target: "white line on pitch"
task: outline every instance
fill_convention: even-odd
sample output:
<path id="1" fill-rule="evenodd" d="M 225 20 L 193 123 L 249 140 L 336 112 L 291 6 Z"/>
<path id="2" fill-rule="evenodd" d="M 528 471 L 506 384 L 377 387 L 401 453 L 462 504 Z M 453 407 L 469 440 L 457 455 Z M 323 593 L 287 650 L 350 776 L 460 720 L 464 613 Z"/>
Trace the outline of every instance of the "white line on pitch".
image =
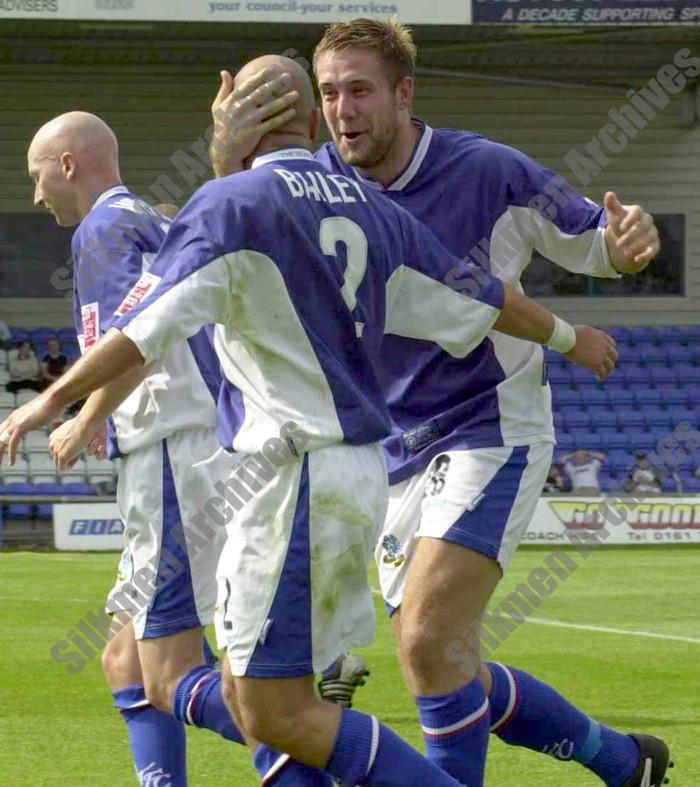
<path id="1" fill-rule="evenodd" d="M 674 641 L 700 645 L 700 638 L 688 637 L 684 636 L 643 631 L 632 630 L 584 624 L 577 624 L 533 617 L 527 618 L 527 622 L 542 625 L 581 630 L 613 634 Z"/>
<path id="2" fill-rule="evenodd" d="M 47 603 L 45 602 L 62 603 L 68 602 L 89 603 L 96 602 L 96 599 L 74 598 L 56 597 L 50 598 L 46 597 L 0 596 L 0 601 L 36 602 Z"/>
<path id="3" fill-rule="evenodd" d="M 623 635 L 682 642 L 692 644 L 700 645 L 700 638 L 688 637 L 678 635 L 666 634 L 654 632 L 641 631 L 607 627 L 585 624 L 578 624 L 534 617 L 526 618 L 526 622 L 542 625 L 611 634 L 618 635 Z M 373 595 L 381 595 L 380 589 L 373 589 Z"/>

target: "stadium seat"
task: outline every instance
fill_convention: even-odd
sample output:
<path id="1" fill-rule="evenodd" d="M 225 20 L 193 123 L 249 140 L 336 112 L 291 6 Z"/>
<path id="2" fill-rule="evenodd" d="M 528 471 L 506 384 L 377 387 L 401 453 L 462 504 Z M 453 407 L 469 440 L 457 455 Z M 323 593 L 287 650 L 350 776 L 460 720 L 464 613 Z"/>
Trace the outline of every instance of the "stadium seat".
<path id="1" fill-rule="evenodd" d="M 2 474 L 2 479 L 5 484 L 12 483 L 28 483 L 29 479 L 29 463 L 24 459 L 18 457 L 12 467 L 3 462 L 0 466 L 0 471 Z"/>
<path id="2" fill-rule="evenodd" d="M 557 455 L 570 452 L 570 451 L 574 450 L 574 440 L 569 432 L 557 430 L 556 435 L 557 442 L 556 449 Z"/>
<path id="3" fill-rule="evenodd" d="M 75 496 L 94 496 L 96 492 L 93 487 L 86 483 L 71 483 L 62 485 L 63 494 Z"/>
<path id="4" fill-rule="evenodd" d="M 668 409 L 657 406 L 650 406 L 646 405 L 643 409 L 644 414 L 647 424 L 652 427 L 658 426 L 663 427 L 670 427 L 672 425 L 673 421 L 672 411 Z"/>
<path id="5" fill-rule="evenodd" d="M 642 451 L 647 452 L 654 450 L 657 446 L 659 438 L 652 432 L 643 428 L 630 428 L 626 433 L 629 437 L 629 445 L 632 452 Z"/>
<path id="6" fill-rule="evenodd" d="M 592 384 L 596 382 L 596 375 L 590 370 L 577 365 L 571 365 L 572 375 L 572 380 L 575 384 L 579 385 Z"/>
<path id="7" fill-rule="evenodd" d="M 627 385 L 634 386 L 646 384 L 649 382 L 649 372 L 645 367 L 637 363 L 624 363 L 619 369 L 620 372 L 623 379 Z M 671 381 L 673 378 L 671 375 Z"/>
<path id="8" fill-rule="evenodd" d="M 631 338 L 636 344 L 640 344 L 644 342 L 649 342 L 656 343 L 660 340 L 655 326 L 634 326 L 631 330 Z"/>
<path id="9" fill-rule="evenodd" d="M 86 470 L 83 458 L 81 456 L 74 466 L 65 470 L 59 470 L 58 473 L 60 484 L 82 483 L 86 482 Z"/>
<path id="10" fill-rule="evenodd" d="M 8 355 L 6 350 L 0 347 L 0 368 L 4 369 L 7 368 L 8 360 Z"/>
<path id="11" fill-rule="evenodd" d="M 676 378 L 679 384 L 684 385 L 700 383 L 700 367 L 690 363 L 681 363 L 683 364 L 678 364 L 674 367 Z"/>
<path id="12" fill-rule="evenodd" d="M 34 492 L 38 495 L 61 495 L 65 494 L 63 486 L 53 483 L 40 483 L 34 485 Z M 37 506 L 37 518 L 42 519 L 51 520 L 53 517 L 53 503 L 39 503 Z"/>
<path id="13" fill-rule="evenodd" d="M 27 456 L 31 454 L 39 454 L 48 455 L 49 439 L 48 435 L 43 431 L 31 431 L 24 437 L 24 452 Z"/>
<path id="14" fill-rule="evenodd" d="M 558 433 L 565 425 L 564 412 L 556 410 L 553 413 L 553 422 L 555 427 L 555 431 Z"/>
<path id="15" fill-rule="evenodd" d="M 9 371 L 5 368 L 0 368 L 0 385 L 4 387 L 10 380 L 10 375 Z"/>
<path id="16" fill-rule="evenodd" d="M 586 449 L 594 451 L 605 451 L 606 448 L 605 441 L 606 436 L 604 434 L 594 431 L 588 430 L 587 439 Z"/>
<path id="17" fill-rule="evenodd" d="M 654 364 L 664 364 L 666 361 L 666 352 L 664 347 L 655 343 L 645 341 L 636 345 L 635 349 L 637 362 L 644 364 L 648 366 Z"/>
<path id="18" fill-rule="evenodd" d="M 597 383 L 590 383 L 592 384 L 580 385 L 578 386 L 581 396 L 581 400 L 584 406 L 588 408 L 592 406 L 605 406 L 608 402 L 608 395 L 603 384 Z"/>
<path id="19" fill-rule="evenodd" d="M 586 409 L 572 408 L 563 411 L 564 421 L 567 429 L 571 430 L 577 427 L 590 427 L 591 423 L 591 419 L 589 414 Z"/>
<path id="20" fill-rule="evenodd" d="M 672 383 L 677 378 L 674 370 L 677 367 L 671 367 L 660 364 L 650 368 L 650 377 L 652 382 L 657 386 Z"/>
<path id="21" fill-rule="evenodd" d="M 630 407 L 634 405 L 635 399 L 635 394 L 633 389 L 617 384 L 608 384 L 605 389 L 608 396 L 608 401 L 612 407 Z"/>
<path id="22" fill-rule="evenodd" d="M 687 362 L 694 359 L 693 353 L 691 347 L 693 346 L 686 346 L 674 342 L 664 346 L 668 363 L 672 364 Z"/>
<path id="23" fill-rule="evenodd" d="M 56 329 L 52 328 L 41 327 L 39 328 L 34 328 L 29 331 L 29 338 L 34 346 L 44 345 L 51 339 L 58 338 Z"/>
<path id="24" fill-rule="evenodd" d="M 618 420 L 616 412 L 606 405 L 594 405 L 589 407 L 589 413 L 591 417 L 591 421 L 593 426 L 599 429 L 601 427 L 609 427 L 616 428 Z"/>
<path id="25" fill-rule="evenodd" d="M 619 423 L 622 428 L 627 429 L 635 427 L 644 428 L 646 425 L 646 420 L 643 411 L 639 408 L 635 407 L 626 409 L 623 414 L 621 412 Z"/>
<path id="26" fill-rule="evenodd" d="M 5 391 L 0 391 L 0 407 L 14 409 L 16 405 L 16 398 L 14 393 Z"/>
<path id="27" fill-rule="evenodd" d="M 25 341 L 29 339 L 29 335 L 26 329 L 16 327 L 11 327 L 11 334 L 12 332 L 10 343 L 11 341 L 12 346 L 16 346 L 20 342 Z"/>
<path id="28" fill-rule="evenodd" d="M 547 368 L 548 372 L 548 379 L 551 385 L 568 385 L 571 381 L 570 365 L 552 365 L 548 364 Z"/>
<path id="29" fill-rule="evenodd" d="M 35 506 L 30 503 L 7 503 L 6 516 L 13 519 L 32 519 L 34 516 Z M 9 495 L 26 496 L 30 496 L 34 494 L 34 488 L 31 484 L 25 483 L 14 482 L 6 484 L 5 489 L 5 494 Z"/>
<path id="30" fill-rule="evenodd" d="M 15 408 L 0 407 L 0 422 L 4 421 L 4 420 L 10 416 L 14 409 Z"/>
<path id="31" fill-rule="evenodd" d="M 608 451 L 607 458 L 607 466 L 616 468 L 618 470 L 622 470 L 628 466 L 633 459 L 627 450 L 623 448 L 613 448 Z"/>
<path id="32" fill-rule="evenodd" d="M 617 432 L 610 432 L 607 438 L 607 444 L 609 449 L 619 448 L 620 449 L 628 449 L 630 442 L 630 437 L 628 432 L 619 431 Z"/>
<path id="33" fill-rule="evenodd" d="M 559 409 L 566 410 L 566 408 L 572 406 L 576 407 L 581 405 L 581 395 L 578 390 L 568 387 L 560 386 L 553 390 L 553 396 Z"/>
<path id="34" fill-rule="evenodd" d="M 62 328 L 57 331 L 56 334 L 58 338 L 62 345 L 69 343 L 76 343 L 77 339 L 76 332 L 74 328 Z"/>
<path id="35" fill-rule="evenodd" d="M 30 477 L 33 483 L 55 483 L 57 475 L 57 469 L 51 457 L 47 454 L 41 454 L 33 453 L 28 456 Z"/>
<path id="36" fill-rule="evenodd" d="M 670 407 L 675 407 L 679 405 L 684 405 L 689 401 L 690 393 L 686 388 L 675 384 L 663 384 L 658 387 L 661 402 Z"/>
<path id="37" fill-rule="evenodd" d="M 652 405 L 659 405 L 662 401 L 661 391 L 655 387 L 650 387 L 645 385 L 634 389 L 634 396 L 635 404 L 639 407 L 644 407 Z"/>
<path id="38" fill-rule="evenodd" d="M 573 441 L 575 450 L 587 450 L 589 447 L 589 440 L 591 433 L 591 428 L 576 428 L 568 430 Z"/>
<path id="39" fill-rule="evenodd" d="M 617 342 L 630 342 L 632 335 L 631 329 L 625 326 L 608 326 L 605 330 L 616 339 Z"/>

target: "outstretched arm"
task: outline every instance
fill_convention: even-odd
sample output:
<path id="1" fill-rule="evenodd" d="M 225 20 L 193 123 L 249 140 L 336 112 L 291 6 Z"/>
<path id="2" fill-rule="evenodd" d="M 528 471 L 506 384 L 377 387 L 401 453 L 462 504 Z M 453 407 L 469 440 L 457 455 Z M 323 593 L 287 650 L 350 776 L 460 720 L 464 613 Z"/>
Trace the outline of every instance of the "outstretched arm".
<path id="1" fill-rule="evenodd" d="M 518 338 L 549 346 L 554 350 L 565 354 L 571 361 L 595 372 L 600 380 L 605 379 L 614 369 L 618 356 L 614 339 L 604 332 L 590 326 L 571 326 L 510 285 L 506 284 L 504 305 L 499 316 L 494 325 L 496 330 Z"/>
<path id="2" fill-rule="evenodd" d="M 137 346 L 133 341 L 116 329 L 110 329 L 73 367 L 40 395 L 12 413 L 0 426 L 0 462 L 7 451 L 10 463 L 14 463 L 18 447 L 23 436 L 29 431 L 43 427 L 59 416 L 65 407 L 131 371 L 142 366 L 144 360 Z"/>

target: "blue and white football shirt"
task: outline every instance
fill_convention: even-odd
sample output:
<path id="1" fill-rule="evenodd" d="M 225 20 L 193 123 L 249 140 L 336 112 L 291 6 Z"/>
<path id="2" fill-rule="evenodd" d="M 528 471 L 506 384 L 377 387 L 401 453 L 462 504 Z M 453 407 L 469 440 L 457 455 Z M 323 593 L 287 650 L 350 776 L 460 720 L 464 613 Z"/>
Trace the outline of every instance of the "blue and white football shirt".
<path id="1" fill-rule="evenodd" d="M 160 278 L 148 270 L 164 239 L 171 222 L 122 186 L 117 186 L 100 195 L 75 232 L 72 241 L 74 268 L 74 319 L 82 353 L 86 352 L 113 323 L 156 286 Z M 210 325 L 193 336 L 189 342 L 173 348 L 151 371 L 148 376 L 115 411 L 109 423 L 109 456 L 114 457 L 160 440 L 181 429 L 194 428 L 212 428 L 216 420 L 216 401 L 221 383 L 221 374 L 212 344 L 212 329 Z"/>
<path id="2" fill-rule="evenodd" d="M 340 172 L 370 186 L 426 224 L 451 253 L 463 260 L 473 260 L 515 287 L 535 250 L 572 272 L 602 277 L 618 277 L 610 262 L 604 240 L 605 211 L 573 190 L 563 179 L 520 152 L 470 132 L 431 128 L 417 120 L 421 135 L 406 169 L 387 187 L 365 179 L 343 162 L 333 143 L 325 144 L 315 158 L 331 171 Z M 399 336 L 388 337 L 381 350 L 379 365 L 393 423 L 391 435 L 386 442 L 391 483 L 397 483 L 426 467 L 434 456 L 448 449 L 522 445 L 542 441 L 554 442 L 550 392 L 546 377 L 541 346 L 495 332 L 468 357 L 455 358 L 436 345 Z"/>
<path id="3" fill-rule="evenodd" d="M 116 325 L 137 344 L 147 363 L 162 355 L 174 343 L 207 322 L 216 322 L 215 345 L 227 381 L 219 403 L 219 433 L 224 447 L 253 454 L 293 423 L 304 433 L 304 449 L 309 450 L 334 443 L 366 444 L 387 436 L 389 423 L 385 400 L 372 367 L 387 332 L 435 343 L 450 357 L 464 357 L 481 342 L 497 318 L 504 299 L 503 284 L 474 265 L 459 270 L 460 292 L 446 282 L 460 265 L 422 224 L 354 179 L 329 173 L 303 149 L 285 149 L 257 158 L 251 170 L 205 184 L 184 207 L 173 224 L 151 271 L 163 278 L 153 292 Z"/>

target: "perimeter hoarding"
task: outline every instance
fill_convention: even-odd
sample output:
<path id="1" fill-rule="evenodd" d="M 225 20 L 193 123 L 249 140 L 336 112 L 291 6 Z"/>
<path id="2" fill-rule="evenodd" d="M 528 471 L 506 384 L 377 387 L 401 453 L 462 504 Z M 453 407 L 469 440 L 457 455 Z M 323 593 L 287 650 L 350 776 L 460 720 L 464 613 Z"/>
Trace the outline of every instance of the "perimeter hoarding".
<path id="1" fill-rule="evenodd" d="M 473 23 L 480 23 L 570 25 L 574 26 L 601 25 L 656 25 L 700 22 L 700 0 L 473 0 Z"/>
<path id="2" fill-rule="evenodd" d="M 54 544 L 57 550 L 120 550 L 124 548 L 123 525 L 119 515 L 116 503 L 77 503 L 73 504 L 53 504 Z"/>
<path id="3" fill-rule="evenodd" d="M 238 0 L 219 2 L 212 0 L 0 0 L 0 18 L 20 18 L 107 21 L 206 21 L 292 23 L 326 23 L 361 17 L 386 18 L 396 14 L 403 23 L 413 24 L 465 25 L 471 23 L 471 0 L 364 0 L 360 2 L 313 0 Z"/>
<path id="4" fill-rule="evenodd" d="M 670 543 L 700 543 L 700 497 L 649 496 L 643 500 L 631 497 L 628 502 L 618 498 L 612 501 L 607 498 L 593 497 L 562 496 L 541 498 L 523 543 L 556 545 L 584 541 L 601 544 L 600 534 L 604 531 L 610 534 L 601 541 L 605 545 L 630 545 Z M 606 506 L 612 508 L 615 515 L 605 517 Z"/>

